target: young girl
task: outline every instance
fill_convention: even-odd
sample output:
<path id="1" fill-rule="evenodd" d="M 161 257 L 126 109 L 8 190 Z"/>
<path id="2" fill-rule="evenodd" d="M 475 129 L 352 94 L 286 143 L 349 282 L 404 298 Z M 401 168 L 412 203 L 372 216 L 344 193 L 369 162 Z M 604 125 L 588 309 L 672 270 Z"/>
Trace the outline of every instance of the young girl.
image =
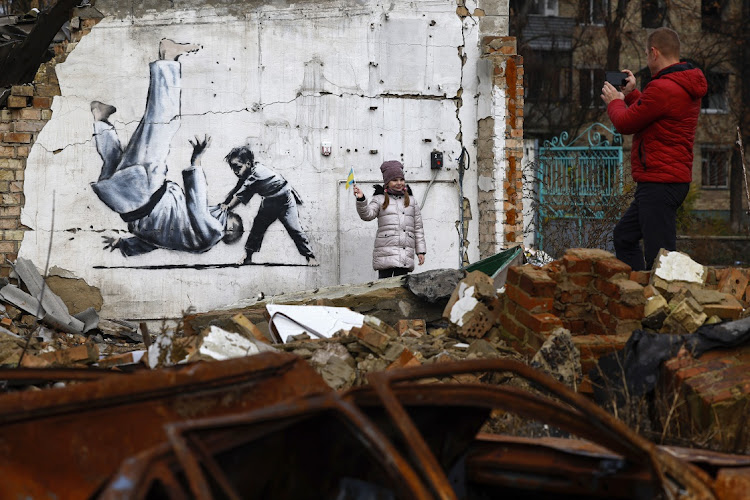
<path id="1" fill-rule="evenodd" d="M 378 271 L 379 278 L 404 275 L 414 269 L 414 256 L 415 250 L 420 266 L 424 263 L 426 248 L 421 214 L 418 205 L 411 197 L 411 189 L 405 184 L 403 166 L 399 161 L 391 160 L 383 163 L 380 168 L 383 175 L 384 186 L 375 185 L 375 194 L 369 203 L 359 187 L 355 184 L 352 189 L 356 198 L 357 211 L 361 219 L 367 221 L 378 218 L 378 225 L 373 254 L 373 269 Z"/>

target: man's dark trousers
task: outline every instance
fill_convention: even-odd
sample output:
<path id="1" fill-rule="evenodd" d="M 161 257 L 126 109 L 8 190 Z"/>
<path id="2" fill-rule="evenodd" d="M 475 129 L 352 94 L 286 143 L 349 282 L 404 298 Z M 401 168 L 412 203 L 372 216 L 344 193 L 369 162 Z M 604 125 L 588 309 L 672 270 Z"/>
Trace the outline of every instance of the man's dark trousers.
<path id="1" fill-rule="evenodd" d="M 613 238 L 617 258 L 629 265 L 634 271 L 650 270 L 661 247 L 674 252 L 676 248 L 676 212 L 686 197 L 689 189 L 690 183 L 638 183 L 633 201 L 614 229 Z M 643 251 L 640 243 L 643 239 Z"/>

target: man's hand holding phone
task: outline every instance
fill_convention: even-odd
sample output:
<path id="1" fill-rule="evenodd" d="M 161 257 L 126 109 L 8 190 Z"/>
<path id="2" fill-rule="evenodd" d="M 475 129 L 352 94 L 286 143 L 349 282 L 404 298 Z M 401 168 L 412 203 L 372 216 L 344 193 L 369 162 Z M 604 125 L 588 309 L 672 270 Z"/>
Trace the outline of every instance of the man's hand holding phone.
<path id="1" fill-rule="evenodd" d="M 603 85 L 601 97 L 607 106 L 612 100 L 618 99 L 622 99 L 635 88 L 636 81 L 632 71 L 626 69 L 621 72 L 606 72 L 604 85 Z"/>

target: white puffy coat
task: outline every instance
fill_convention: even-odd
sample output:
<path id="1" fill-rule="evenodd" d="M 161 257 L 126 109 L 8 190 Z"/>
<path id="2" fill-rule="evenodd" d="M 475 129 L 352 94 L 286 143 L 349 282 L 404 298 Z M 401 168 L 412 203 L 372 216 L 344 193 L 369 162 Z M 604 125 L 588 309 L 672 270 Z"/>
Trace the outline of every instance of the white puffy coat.
<path id="1" fill-rule="evenodd" d="M 388 207 L 382 208 L 385 198 L 385 194 L 375 194 L 369 202 L 366 198 L 356 202 L 357 211 L 361 219 L 367 221 L 378 218 L 378 228 L 375 240 L 373 254 L 373 269 L 378 270 L 394 268 L 406 268 L 413 271 L 415 264 L 414 253 L 426 253 L 426 246 L 424 238 L 423 224 L 420 210 L 413 196 L 410 196 L 410 203 L 408 207 L 404 207 L 404 197 L 391 195 Z M 376 185 L 376 193 L 382 193 L 382 187 Z"/>

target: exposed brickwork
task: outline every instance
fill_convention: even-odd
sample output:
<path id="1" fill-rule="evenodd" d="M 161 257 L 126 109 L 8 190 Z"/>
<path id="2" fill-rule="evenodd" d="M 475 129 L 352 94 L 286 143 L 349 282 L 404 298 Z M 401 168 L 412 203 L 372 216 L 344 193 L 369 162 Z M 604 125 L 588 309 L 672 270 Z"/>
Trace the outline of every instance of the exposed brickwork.
<path id="1" fill-rule="evenodd" d="M 509 267 L 506 284 L 506 306 L 500 320 L 506 338 L 516 336 L 516 341 L 510 344 L 525 353 L 533 343 L 528 340 L 529 331 L 544 336 L 560 325 L 570 330 L 581 353 L 585 373 L 594 366 L 599 357 L 622 348 L 634 329 L 641 328 L 645 302 L 644 286 L 630 279 L 631 269 L 608 252 L 594 249 L 571 249 L 559 260 L 540 268 L 529 265 Z M 589 381 L 584 381 L 581 391 L 591 387 Z M 642 276 L 641 281 L 648 283 L 648 276 Z"/>
<path id="2" fill-rule="evenodd" d="M 521 163 L 523 152 L 523 60 L 517 53 L 515 37 L 493 37 L 482 38 L 482 56 L 492 62 L 493 86 L 493 99 L 503 99 L 503 102 L 493 102 L 496 110 L 492 117 L 480 121 L 477 157 L 478 172 L 481 178 L 492 182 L 481 182 L 478 195 L 480 239 L 479 244 L 480 258 L 488 257 L 509 244 L 523 242 L 522 172 Z"/>
<path id="3" fill-rule="evenodd" d="M 10 269 L 7 260 L 14 261 L 18 252 L 25 228 L 20 222 L 21 210 L 25 202 L 23 194 L 24 171 L 29 153 L 39 134 L 52 115 L 51 108 L 54 96 L 60 95 L 60 90 L 54 66 L 64 61 L 72 49 L 83 36 L 87 34 L 99 19 L 80 19 L 80 23 L 70 23 L 81 27 L 72 30 L 70 42 L 64 41 L 54 46 L 55 56 L 48 62 L 41 65 L 32 83 L 24 85 L 14 85 L 3 109 L 0 109 L 0 197 L 2 201 L 0 212 L 0 277 L 9 277 Z"/>
<path id="4" fill-rule="evenodd" d="M 722 449 L 745 453 L 750 452 L 750 433 L 748 425 L 750 420 L 750 346 L 746 346 L 727 350 L 713 350 L 696 359 L 689 355 L 676 357 L 666 362 L 662 368 L 661 389 L 665 410 L 671 409 L 675 400 L 670 426 L 678 426 L 683 432 L 707 437 L 710 442 Z"/>

